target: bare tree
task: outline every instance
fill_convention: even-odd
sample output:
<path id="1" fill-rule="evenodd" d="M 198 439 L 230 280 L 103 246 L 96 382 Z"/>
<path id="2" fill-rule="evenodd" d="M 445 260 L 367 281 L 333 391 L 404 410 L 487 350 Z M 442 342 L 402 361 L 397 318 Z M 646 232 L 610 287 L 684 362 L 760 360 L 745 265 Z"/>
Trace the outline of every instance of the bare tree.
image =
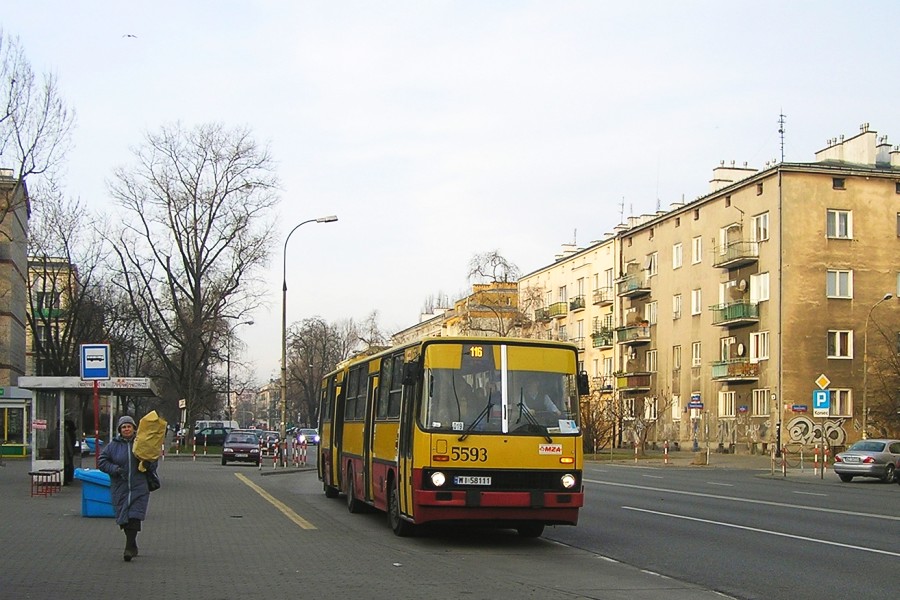
<path id="1" fill-rule="evenodd" d="M 34 373 L 41 375 L 76 375 L 80 369 L 79 348 L 82 343 L 92 343 L 108 339 L 105 330 L 101 267 L 104 256 L 102 240 L 91 226 L 97 222 L 78 201 L 67 200 L 59 189 L 52 185 L 44 186 L 41 202 L 36 203 L 32 221 L 32 232 L 28 244 L 30 284 L 26 290 L 30 309 L 27 313 L 27 324 L 32 333 L 35 360 Z"/>
<path id="2" fill-rule="evenodd" d="M 26 203 L 28 195 L 20 192 L 26 188 L 26 183 L 32 176 L 39 176 L 51 170 L 62 160 L 69 147 L 70 133 L 74 123 L 74 114 L 65 104 L 58 89 L 55 76 L 51 74 L 36 75 L 26 57 L 18 38 L 8 38 L 0 29 L 0 168 L 12 169 L 16 187 L 10 197 Z M 0 204 L 0 222 L 17 209 L 15 202 L 4 206 Z"/>
<path id="3" fill-rule="evenodd" d="M 381 328 L 378 322 L 378 310 L 373 310 L 362 324 L 357 327 L 359 334 L 358 339 L 370 348 L 375 347 L 382 347 L 386 345 L 389 337 Z"/>
<path id="4" fill-rule="evenodd" d="M 124 209 L 123 225 L 112 240 L 115 253 L 113 281 L 123 290 L 136 320 L 151 343 L 165 377 L 180 398 L 186 399 L 188 423 L 194 410 L 216 400 L 215 386 L 210 383 L 210 366 L 218 348 L 225 343 L 229 319 L 245 317 L 263 301 L 254 277 L 267 260 L 273 235 L 270 212 L 277 202 L 275 168 L 267 150 L 256 145 L 247 129 L 227 129 L 219 124 L 205 124 L 186 131 L 179 125 L 163 127 L 158 133 L 147 134 L 142 146 L 134 150 L 135 164 L 115 170 L 109 191 Z"/>
<path id="5" fill-rule="evenodd" d="M 469 267 L 468 277 L 470 281 L 482 283 L 495 282 L 513 282 L 517 281 L 520 274 L 518 267 L 500 254 L 498 249 L 497 250 L 477 254 L 470 260 Z"/>
<path id="6" fill-rule="evenodd" d="M 304 320 L 292 328 L 288 362 L 288 399 L 296 399 L 292 404 L 292 415 L 296 414 L 301 422 L 311 425 L 317 422 L 319 394 L 322 378 L 340 362 L 351 356 L 360 343 L 359 327 L 350 319 L 330 325 L 319 316 Z"/>

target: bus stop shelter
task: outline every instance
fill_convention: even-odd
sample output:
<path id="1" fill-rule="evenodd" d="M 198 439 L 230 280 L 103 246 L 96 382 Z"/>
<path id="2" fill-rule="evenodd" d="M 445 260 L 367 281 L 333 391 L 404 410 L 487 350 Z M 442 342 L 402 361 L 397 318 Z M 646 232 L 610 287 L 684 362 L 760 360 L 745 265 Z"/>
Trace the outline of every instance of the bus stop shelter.
<path id="1" fill-rule="evenodd" d="M 110 418 L 108 424 L 108 440 L 112 437 L 113 412 L 119 397 L 128 396 L 157 397 L 157 391 L 154 382 L 149 378 L 116 377 L 99 381 L 85 380 L 76 376 L 28 376 L 19 378 L 17 387 L 31 391 L 31 464 L 33 472 L 61 472 L 64 468 L 64 453 L 60 451 L 65 446 L 64 425 L 67 414 L 74 415 L 79 409 L 79 399 L 86 395 L 92 395 L 96 382 L 102 406 L 105 402 Z"/>

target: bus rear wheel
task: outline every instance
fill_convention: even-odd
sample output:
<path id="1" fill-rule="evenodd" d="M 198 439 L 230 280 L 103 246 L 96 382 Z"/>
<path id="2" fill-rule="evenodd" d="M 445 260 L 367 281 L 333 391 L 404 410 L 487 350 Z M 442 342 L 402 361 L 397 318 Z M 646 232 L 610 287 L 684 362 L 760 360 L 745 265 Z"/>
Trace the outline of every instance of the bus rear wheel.
<path id="1" fill-rule="evenodd" d="M 541 536 L 545 527 L 544 523 L 538 522 L 531 522 L 522 524 L 517 527 L 518 534 L 522 537 L 529 538 L 536 538 Z"/>
<path id="2" fill-rule="evenodd" d="M 395 482 L 391 487 L 391 489 L 388 500 L 388 516 L 389 524 L 394 534 L 400 537 L 408 537 L 414 533 L 414 525 L 403 519 L 400 512 L 399 499 L 399 490 Z"/>

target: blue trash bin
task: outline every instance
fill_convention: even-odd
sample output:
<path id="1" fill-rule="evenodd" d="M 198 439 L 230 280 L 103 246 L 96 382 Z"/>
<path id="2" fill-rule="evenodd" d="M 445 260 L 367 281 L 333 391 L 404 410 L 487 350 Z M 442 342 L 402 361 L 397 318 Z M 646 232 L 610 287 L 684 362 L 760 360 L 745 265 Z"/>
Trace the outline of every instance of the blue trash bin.
<path id="1" fill-rule="evenodd" d="M 99 470 L 77 468 L 74 473 L 74 477 L 82 481 L 82 517 L 115 517 L 111 496 L 111 487 L 109 475 Z"/>

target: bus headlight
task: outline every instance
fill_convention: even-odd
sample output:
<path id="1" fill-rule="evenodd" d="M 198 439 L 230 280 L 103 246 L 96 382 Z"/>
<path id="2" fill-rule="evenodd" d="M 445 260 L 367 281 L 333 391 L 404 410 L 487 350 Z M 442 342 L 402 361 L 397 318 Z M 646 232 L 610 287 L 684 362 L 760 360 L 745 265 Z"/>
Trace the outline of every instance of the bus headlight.
<path id="1" fill-rule="evenodd" d="M 437 471 L 431 474 L 431 480 L 432 484 L 436 487 L 441 487 L 445 484 L 446 480 L 445 476 L 441 471 Z"/>
<path id="2" fill-rule="evenodd" d="M 561 483 L 564 488 L 569 489 L 573 488 L 576 484 L 576 477 L 571 474 L 566 474 L 561 477 Z"/>

